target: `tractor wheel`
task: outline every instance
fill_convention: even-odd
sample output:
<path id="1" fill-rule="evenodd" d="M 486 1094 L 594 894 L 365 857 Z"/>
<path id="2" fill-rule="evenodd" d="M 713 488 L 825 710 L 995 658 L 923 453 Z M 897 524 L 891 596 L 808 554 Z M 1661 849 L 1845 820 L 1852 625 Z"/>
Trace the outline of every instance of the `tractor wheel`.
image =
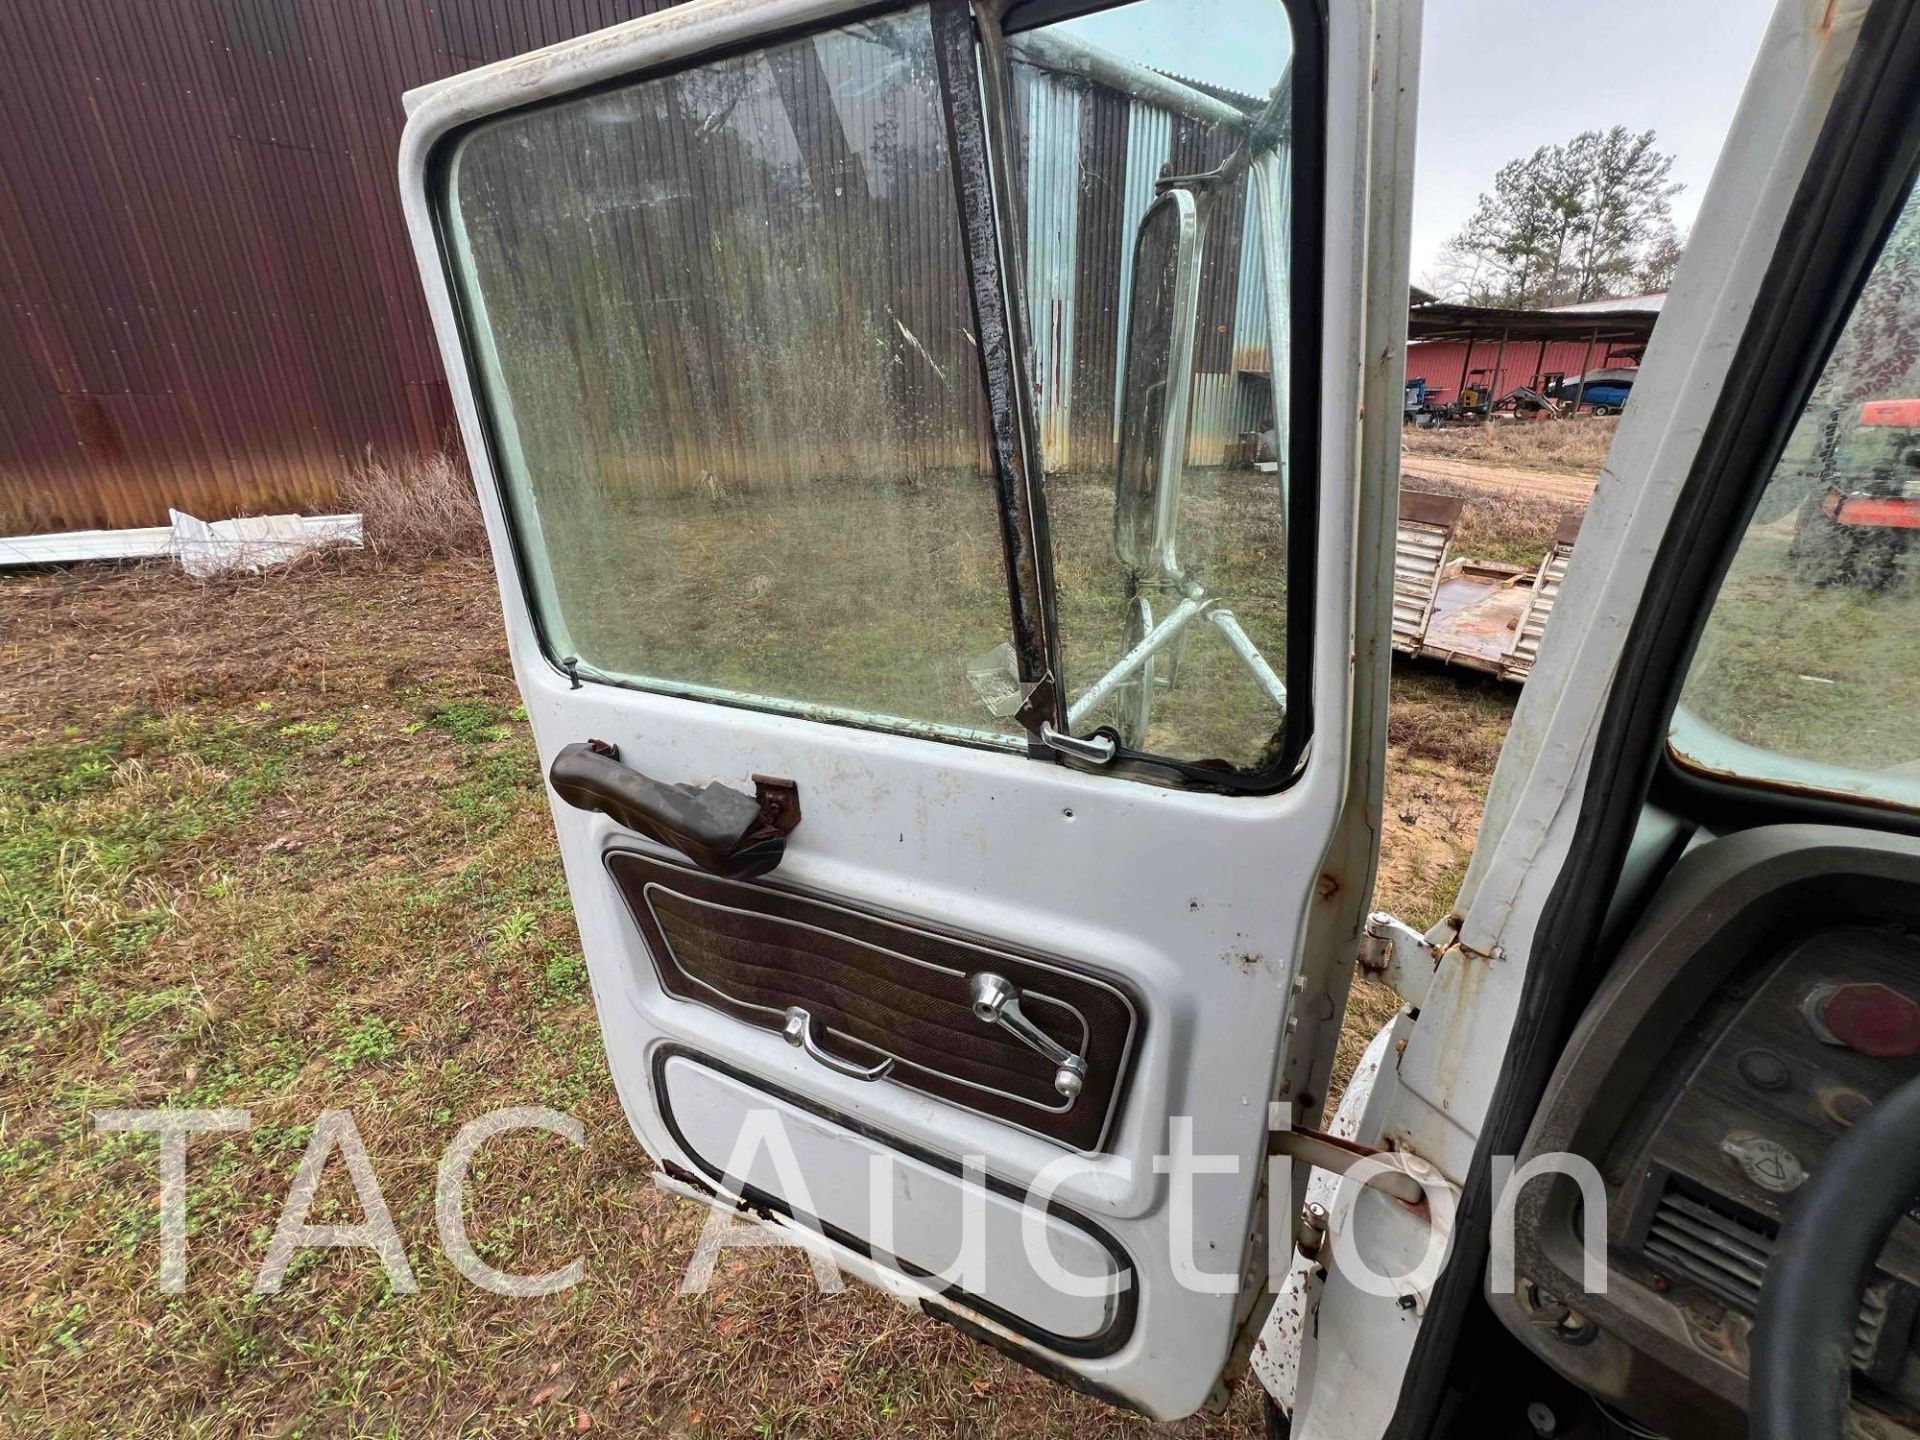
<path id="1" fill-rule="evenodd" d="M 1859 535 L 1855 528 L 1839 524 L 1825 510 L 1826 491 L 1815 491 L 1802 502 L 1796 520 L 1794 537 L 1788 551 L 1788 558 L 1802 579 L 1818 588 L 1859 583 L 1858 566 Z"/>

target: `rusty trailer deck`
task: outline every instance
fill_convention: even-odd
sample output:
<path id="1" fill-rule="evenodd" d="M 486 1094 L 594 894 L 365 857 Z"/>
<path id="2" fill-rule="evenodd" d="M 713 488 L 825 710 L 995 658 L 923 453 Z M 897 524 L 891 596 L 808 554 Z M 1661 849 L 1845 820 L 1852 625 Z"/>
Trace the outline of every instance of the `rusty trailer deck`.
<path id="1" fill-rule="evenodd" d="M 1581 516 L 1575 512 L 1563 519 L 1547 552 L 1536 566 L 1524 567 L 1452 557 L 1451 551 L 1464 503 L 1459 497 L 1402 490 L 1396 551 L 1393 644 L 1401 653 L 1474 668 L 1522 684 L 1530 672 L 1577 539 Z"/>

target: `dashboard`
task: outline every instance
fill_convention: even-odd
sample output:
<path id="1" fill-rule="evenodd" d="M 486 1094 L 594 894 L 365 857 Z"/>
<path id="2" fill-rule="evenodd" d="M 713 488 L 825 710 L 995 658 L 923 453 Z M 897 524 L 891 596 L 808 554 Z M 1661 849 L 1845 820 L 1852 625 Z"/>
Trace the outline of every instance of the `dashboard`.
<path id="1" fill-rule="evenodd" d="M 1884 1095 L 1920 1072 L 1920 842 L 1828 827 L 1774 826 L 1702 843 L 1676 865 L 1581 1022 L 1553 1078 L 1519 1162 L 1569 1153 L 1591 1163 L 1604 1199 L 1605 1290 L 1585 1288 L 1581 1244 L 1594 1195 L 1566 1174 L 1527 1182 L 1514 1203 L 1515 1285 L 1503 1295 L 1489 1271 L 1487 1300 L 1504 1324 L 1553 1369 L 1648 1430 L 1675 1436 L 1743 1435 L 1751 1327 L 1776 1237 L 1798 1191 L 1832 1145 Z M 1865 1436 L 1920 1437 L 1920 1202 L 1895 1227 L 1864 1296 L 1852 1341 L 1854 1428 Z"/>

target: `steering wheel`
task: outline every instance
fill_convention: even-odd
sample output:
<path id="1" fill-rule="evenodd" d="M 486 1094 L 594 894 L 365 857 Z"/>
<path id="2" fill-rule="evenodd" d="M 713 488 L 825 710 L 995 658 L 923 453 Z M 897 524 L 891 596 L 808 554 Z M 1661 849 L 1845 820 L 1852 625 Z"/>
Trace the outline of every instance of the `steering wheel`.
<path id="1" fill-rule="evenodd" d="M 1848 1398 L 1853 1340 L 1862 1295 L 1885 1240 L 1920 1191 L 1920 1077 L 1913 1078 L 1878 1102 L 1828 1153 L 1812 1177 L 1794 1197 L 1765 1276 L 1750 1349 L 1749 1440 L 1842 1440 Z"/>

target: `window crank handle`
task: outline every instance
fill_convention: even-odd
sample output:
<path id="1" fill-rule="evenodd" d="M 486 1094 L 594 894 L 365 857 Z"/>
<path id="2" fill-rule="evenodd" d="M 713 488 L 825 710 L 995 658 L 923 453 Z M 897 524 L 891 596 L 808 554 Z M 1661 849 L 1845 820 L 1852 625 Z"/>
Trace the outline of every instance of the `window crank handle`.
<path id="1" fill-rule="evenodd" d="M 1067 1050 L 1033 1024 L 1020 1008 L 1020 992 L 1004 977 L 992 972 L 979 972 L 970 977 L 969 984 L 973 1013 L 984 1024 L 1001 1026 L 1057 1066 L 1054 1085 L 1057 1092 L 1071 1102 L 1081 1093 L 1088 1069 L 1084 1058 Z"/>

